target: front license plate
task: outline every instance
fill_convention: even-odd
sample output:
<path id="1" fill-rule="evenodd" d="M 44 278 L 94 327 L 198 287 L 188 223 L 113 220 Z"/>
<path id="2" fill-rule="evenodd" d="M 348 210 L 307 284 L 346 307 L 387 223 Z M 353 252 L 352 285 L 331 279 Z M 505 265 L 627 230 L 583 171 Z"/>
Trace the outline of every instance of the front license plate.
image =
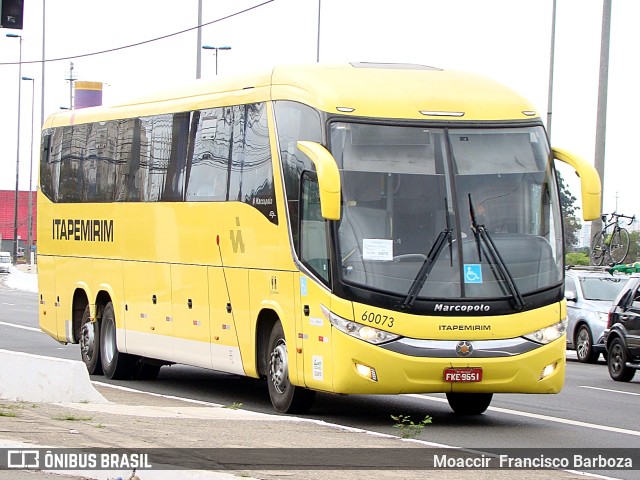
<path id="1" fill-rule="evenodd" d="M 482 379 L 482 368 L 478 367 L 472 367 L 470 368 L 446 368 L 444 371 L 444 381 L 449 382 L 480 382 Z"/>

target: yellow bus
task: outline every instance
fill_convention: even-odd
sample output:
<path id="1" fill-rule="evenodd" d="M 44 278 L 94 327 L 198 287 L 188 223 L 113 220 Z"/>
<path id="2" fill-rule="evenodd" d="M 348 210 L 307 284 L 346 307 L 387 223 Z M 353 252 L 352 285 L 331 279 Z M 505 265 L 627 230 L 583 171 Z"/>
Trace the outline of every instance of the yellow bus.
<path id="1" fill-rule="evenodd" d="M 386 394 L 444 392 L 455 413 L 480 415 L 489 405 L 495 392 L 556 393 L 563 387 L 565 368 L 565 316 L 561 211 L 553 158 L 571 164 L 581 176 L 584 219 L 596 219 L 600 208 L 600 181 L 593 167 L 565 151 L 551 149 L 541 119 L 530 104 L 504 86 L 479 76 L 417 65 L 354 63 L 338 65 L 279 66 L 263 74 L 196 84 L 121 105 L 60 112 L 50 116 L 43 127 L 38 206 L 40 328 L 62 343 L 78 343 L 89 373 L 114 378 L 154 378 L 162 366 L 179 363 L 266 380 L 272 405 L 279 412 L 304 412 L 311 407 L 316 391 L 346 394 Z"/>

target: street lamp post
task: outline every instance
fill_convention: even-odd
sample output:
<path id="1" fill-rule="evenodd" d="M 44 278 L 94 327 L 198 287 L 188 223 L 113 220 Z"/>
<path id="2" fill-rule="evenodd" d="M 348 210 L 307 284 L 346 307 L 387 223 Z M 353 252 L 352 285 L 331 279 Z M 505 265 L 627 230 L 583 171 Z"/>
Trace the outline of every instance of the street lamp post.
<path id="1" fill-rule="evenodd" d="M 216 77 L 218 74 L 218 51 L 221 50 L 231 50 L 231 46 L 224 46 L 218 47 L 206 45 L 202 46 L 202 49 L 209 50 L 214 50 L 215 54 L 216 63 L 215 64 L 215 71 Z"/>
<path id="2" fill-rule="evenodd" d="M 15 198 L 14 201 L 14 245 L 13 264 L 17 265 L 18 247 L 18 208 L 19 186 L 19 169 L 20 147 L 20 131 L 21 93 L 22 75 L 21 71 L 22 57 L 22 36 L 17 34 L 6 34 L 7 37 L 12 38 L 19 38 L 19 63 L 18 104 L 17 127 L 17 147 L 16 170 Z"/>
<path id="3" fill-rule="evenodd" d="M 32 229 L 33 218 L 32 213 L 33 204 L 32 206 L 32 186 L 33 164 L 33 159 L 34 123 L 34 107 L 35 99 L 34 95 L 35 91 L 35 82 L 34 78 L 23 76 L 22 80 L 32 82 L 32 93 L 31 104 L 32 108 L 31 115 L 31 126 L 30 159 L 29 182 L 28 212 L 28 238 L 27 242 L 28 254 L 27 252 L 29 264 L 33 264 L 32 255 L 33 232 Z"/>

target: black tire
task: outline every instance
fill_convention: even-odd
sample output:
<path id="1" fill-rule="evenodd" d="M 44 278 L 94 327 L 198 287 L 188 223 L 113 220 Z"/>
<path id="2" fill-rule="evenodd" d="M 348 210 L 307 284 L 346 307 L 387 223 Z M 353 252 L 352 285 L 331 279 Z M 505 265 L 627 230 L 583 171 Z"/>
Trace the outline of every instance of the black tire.
<path id="1" fill-rule="evenodd" d="M 456 414 L 463 415 L 478 415 L 484 413 L 491 403 L 493 393 L 457 393 L 451 392 L 446 394 L 447 399 L 451 408 Z"/>
<path id="2" fill-rule="evenodd" d="M 603 232 L 601 231 L 595 234 L 593 238 L 591 252 L 590 251 L 592 264 L 599 266 L 603 264 L 606 250 L 606 246 L 604 240 Z"/>
<path id="3" fill-rule="evenodd" d="M 295 386 L 290 383 L 288 372 L 288 355 L 286 341 L 281 323 L 279 321 L 274 324 L 271 332 L 268 345 L 266 363 L 268 367 L 267 372 L 267 382 L 270 399 L 275 410 L 282 413 L 305 413 L 309 411 L 313 403 L 315 396 L 315 392 L 304 388 Z"/>
<path id="4" fill-rule="evenodd" d="M 614 338 L 609 345 L 607 349 L 607 363 L 610 376 L 613 380 L 623 382 L 628 382 L 635 376 L 635 369 L 626 366 L 627 360 L 627 353 L 626 348 L 623 342 L 620 338 Z"/>
<path id="5" fill-rule="evenodd" d="M 583 324 L 579 328 L 575 335 L 574 344 L 578 361 L 582 363 L 596 363 L 600 353 L 594 352 L 593 347 L 592 335 L 587 325 Z"/>
<path id="6" fill-rule="evenodd" d="M 136 357 L 118 351 L 116 339 L 116 325 L 114 308 L 110 301 L 105 307 L 102 315 L 101 326 L 101 333 L 100 352 L 102 368 L 106 377 L 110 379 L 132 379 L 134 372 L 133 368 L 136 360 Z"/>
<path id="7" fill-rule="evenodd" d="M 100 357 L 100 323 L 97 321 L 91 323 L 90 314 L 90 308 L 88 304 L 83 313 L 79 330 L 78 339 L 80 346 L 81 357 L 90 375 L 99 375 L 103 374 Z"/>
<path id="8" fill-rule="evenodd" d="M 627 230 L 622 227 L 614 232 L 611 238 L 610 245 L 610 256 L 612 261 L 616 264 L 621 264 L 624 260 L 629 252 L 630 242 L 629 234 Z"/>

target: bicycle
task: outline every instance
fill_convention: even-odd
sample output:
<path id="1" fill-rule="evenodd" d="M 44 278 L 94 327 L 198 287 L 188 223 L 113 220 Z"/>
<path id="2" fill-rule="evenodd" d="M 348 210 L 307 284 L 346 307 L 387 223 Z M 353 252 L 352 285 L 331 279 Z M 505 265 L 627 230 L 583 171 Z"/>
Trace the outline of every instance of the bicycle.
<path id="1" fill-rule="evenodd" d="M 593 238 L 591 252 L 591 260 L 593 264 L 599 266 L 604 263 L 607 257 L 613 265 L 622 263 L 629 251 L 630 239 L 628 230 L 619 224 L 619 219 L 624 218 L 629 220 L 629 225 L 631 225 L 635 219 L 635 215 L 629 216 L 615 213 L 601 215 L 603 226 L 602 230 L 597 232 Z M 611 217 L 607 224 L 607 217 Z M 608 232 L 613 227 L 611 233 Z"/>

